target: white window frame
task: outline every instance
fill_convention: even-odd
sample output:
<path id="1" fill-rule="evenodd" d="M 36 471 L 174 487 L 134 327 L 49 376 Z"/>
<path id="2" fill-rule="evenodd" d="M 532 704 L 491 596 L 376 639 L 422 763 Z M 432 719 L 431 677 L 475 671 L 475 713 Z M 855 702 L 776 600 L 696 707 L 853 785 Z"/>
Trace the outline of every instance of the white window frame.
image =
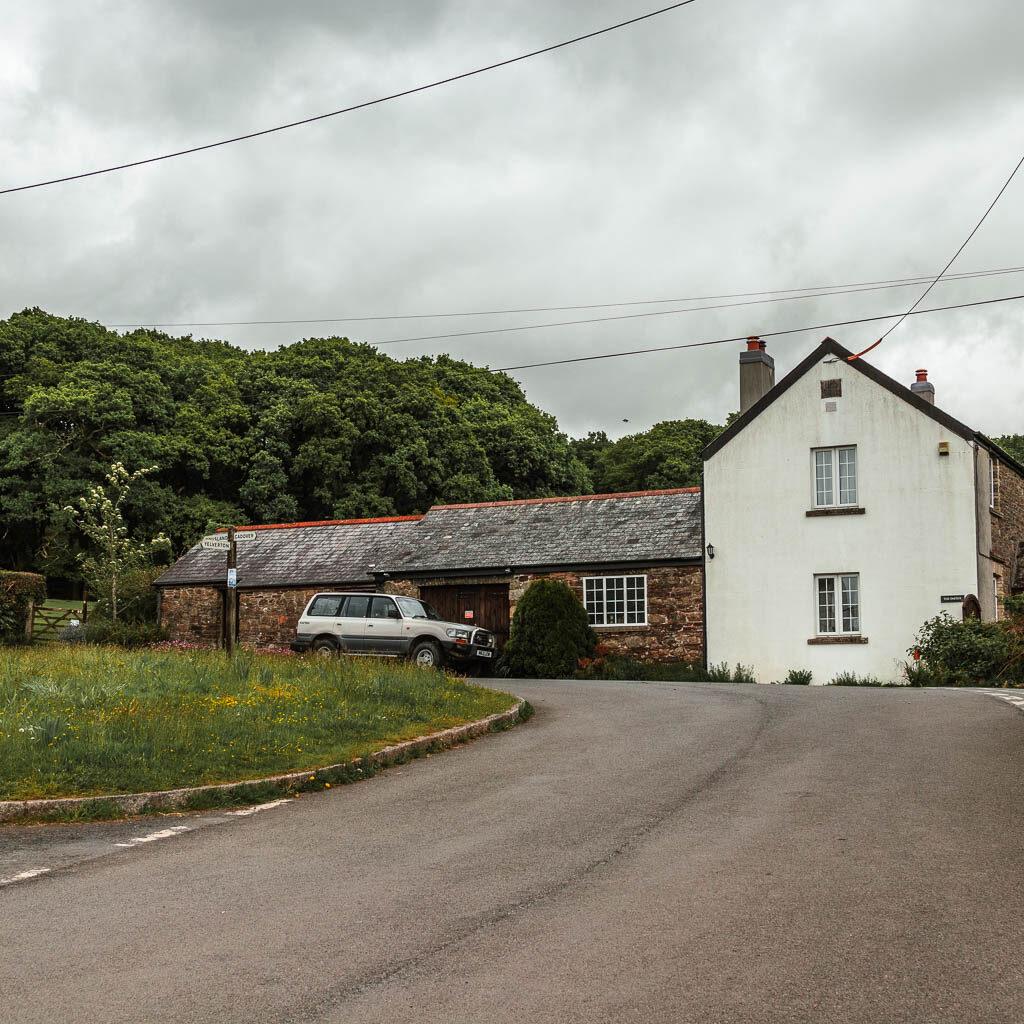
<path id="1" fill-rule="evenodd" d="M 863 611 L 859 573 L 843 572 L 839 573 L 815 574 L 813 589 L 815 633 L 818 636 L 856 636 L 861 634 L 862 628 Z M 846 604 L 843 598 L 844 592 L 844 581 L 853 581 L 856 604 L 856 614 L 855 625 L 847 626 Z M 823 621 L 821 600 L 822 592 L 821 581 L 830 581 L 832 600 L 832 629 L 827 628 L 829 623 Z"/>
<path id="2" fill-rule="evenodd" d="M 990 466 L 989 483 L 990 481 L 990 509 L 996 511 L 996 477 L 997 473 L 996 466 L 996 459 L 990 454 L 989 458 Z"/>
<path id="3" fill-rule="evenodd" d="M 647 575 L 618 575 L 618 576 L 583 577 L 583 601 L 591 626 L 596 627 L 648 626 Z M 609 603 L 613 607 L 609 613 Z M 631 602 L 635 607 L 630 609 Z"/>
<path id="4" fill-rule="evenodd" d="M 811 484 L 812 504 L 814 508 L 849 508 L 858 506 L 859 490 L 857 447 L 853 444 L 839 446 L 815 448 L 811 450 Z M 847 495 L 848 500 L 841 500 L 842 483 L 840 475 L 843 462 L 841 453 L 852 452 L 853 476 L 853 495 Z M 828 469 L 829 493 L 825 495 L 819 494 L 818 479 L 818 470 L 819 464 Z M 827 455 L 827 461 L 818 457 Z"/>

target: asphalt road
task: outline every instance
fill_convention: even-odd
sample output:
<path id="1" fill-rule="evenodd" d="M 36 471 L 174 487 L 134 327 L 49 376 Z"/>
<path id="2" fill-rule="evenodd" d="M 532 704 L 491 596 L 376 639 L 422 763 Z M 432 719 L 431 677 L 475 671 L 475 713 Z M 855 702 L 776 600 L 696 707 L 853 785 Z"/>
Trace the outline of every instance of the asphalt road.
<path id="1" fill-rule="evenodd" d="M 199 815 L 107 825 L 0 829 L 0 879 L 47 862 L 50 873 L 0 887 L 0 1017 L 6 1024 L 76 1022 L 575 1022 L 1014 1022 L 1024 1021 L 1024 713 L 980 693 L 717 685 L 526 682 L 513 685 L 539 712 L 523 727 L 382 774 L 369 782 L 301 798 L 250 816 Z"/>

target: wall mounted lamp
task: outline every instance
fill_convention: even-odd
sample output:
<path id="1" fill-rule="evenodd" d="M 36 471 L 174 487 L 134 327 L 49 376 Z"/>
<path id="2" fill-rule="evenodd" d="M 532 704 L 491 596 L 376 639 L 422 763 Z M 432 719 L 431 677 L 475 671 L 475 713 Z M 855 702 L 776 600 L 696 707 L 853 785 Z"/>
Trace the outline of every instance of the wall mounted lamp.
<path id="1" fill-rule="evenodd" d="M 713 559 L 715 556 L 714 548 L 712 544 L 708 543 L 706 547 L 707 556 L 709 560 Z"/>

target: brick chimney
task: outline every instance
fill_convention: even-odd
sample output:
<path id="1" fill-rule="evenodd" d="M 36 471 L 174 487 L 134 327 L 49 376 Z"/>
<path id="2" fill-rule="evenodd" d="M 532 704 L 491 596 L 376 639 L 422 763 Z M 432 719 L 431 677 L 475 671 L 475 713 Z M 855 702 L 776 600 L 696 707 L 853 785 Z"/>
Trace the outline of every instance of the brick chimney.
<path id="1" fill-rule="evenodd" d="M 744 413 L 773 387 L 775 382 L 774 369 L 774 360 L 766 353 L 766 343 L 758 337 L 748 337 L 747 342 L 747 350 L 740 353 L 740 412 Z"/>
<path id="2" fill-rule="evenodd" d="M 934 405 L 935 399 L 935 392 L 934 385 L 927 380 L 927 369 L 918 369 L 916 372 L 916 380 L 911 386 L 911 391 L 926 401 Z"/>

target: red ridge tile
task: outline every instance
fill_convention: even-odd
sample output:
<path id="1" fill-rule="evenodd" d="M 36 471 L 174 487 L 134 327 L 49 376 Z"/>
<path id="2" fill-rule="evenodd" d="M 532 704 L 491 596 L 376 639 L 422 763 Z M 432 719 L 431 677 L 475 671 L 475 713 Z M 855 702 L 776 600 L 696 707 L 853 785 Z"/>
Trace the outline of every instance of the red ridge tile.
<path id="1" fill-rule="evenodd" d="M 447 505 L 439 505 L 431 506 L 431 511 L 464 508 L 482 508 L 582 501 L 667 495 L 687 493 L 700 493 L 700 487 L 670 489 L 586 495 L 563 496 L 529 499 Z"/>

